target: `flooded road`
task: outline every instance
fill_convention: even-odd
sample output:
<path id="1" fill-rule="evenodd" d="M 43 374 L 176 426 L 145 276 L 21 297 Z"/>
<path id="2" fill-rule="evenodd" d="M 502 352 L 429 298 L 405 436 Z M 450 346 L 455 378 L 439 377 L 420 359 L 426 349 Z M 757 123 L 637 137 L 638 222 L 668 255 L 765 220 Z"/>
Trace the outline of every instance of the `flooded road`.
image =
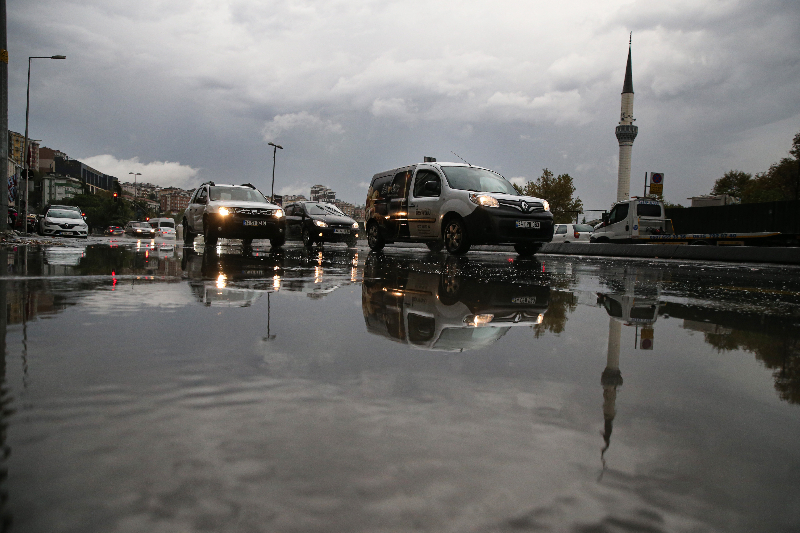
<path id="1" fill-rule="evenodd" d="M 798 531 L 800 519 L 800 269 L 766 266 L 542 256 L 524 262 L 512 254 L 476 252 L 456 261 L 421 249 L 388 249 L 381 255 L 335 247 L 309 252 L 293 246 L 280 253 L 257 247 L 248 255 L 235 245 L 208 252 L 166 244 L 93 238 L 86 242 L 0 249 L 5 360 L 2 369 L 0 512 L 5 532 L 334 531 L 665 531 Z"/>

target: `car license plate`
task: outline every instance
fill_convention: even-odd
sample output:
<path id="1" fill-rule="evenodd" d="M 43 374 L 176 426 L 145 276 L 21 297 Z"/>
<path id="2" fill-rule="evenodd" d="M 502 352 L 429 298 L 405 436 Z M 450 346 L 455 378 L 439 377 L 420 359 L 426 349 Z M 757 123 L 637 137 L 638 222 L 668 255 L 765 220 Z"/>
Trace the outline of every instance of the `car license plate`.
<path id="1" fill-rule="evenodd" d="M 349 230 L 345 229 L 335 229 L 334 232 L 336 234 L 345 234 L 349 233 Z"/>
<path id="2" fill-rule="evenodd" d="M 264 226 L 268 225 L 268 221 L 266 220 L 252 220 L 246 219 L 242 222 L 244 226 Z"/>
<path id="3" fill-rule="evenodd" d="M 540 221 L 523 220 L 516 220 L 516 228 L 527 228 L 540 229 Z"/>
<path id="4" fill-rule="evenodd" d="M 512 298 L 512 303 L 514 304 L 531 305 L 536 304 L 536 297 L 514 297 L 516 298 Z"/>

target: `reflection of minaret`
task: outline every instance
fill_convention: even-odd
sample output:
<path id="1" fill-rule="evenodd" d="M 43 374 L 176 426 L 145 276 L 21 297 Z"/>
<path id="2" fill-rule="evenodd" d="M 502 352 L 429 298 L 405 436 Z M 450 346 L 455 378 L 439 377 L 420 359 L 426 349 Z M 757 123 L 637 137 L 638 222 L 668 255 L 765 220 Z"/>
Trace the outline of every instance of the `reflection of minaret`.
<path id="1" fill-rule="evenodd" d="M 633 143 L 638 133 L 638 127 L 634 125 L 633 110 L 634 93 L 632 85 L 631 42 L 629 40 L 629 51 L 621 99 L 621 111 L 619 124 L 616 128 L 616 135 L 619 145 L 619 160 L 618 177 L 617 202 L 628 200 L 630 196 L 631 156 Z"/>
<path id="2" fill-rule="evenodd" d="M 601 376 L 601 383 L 603 387 L 603 393 L 604 401 L 603 405 L 604 421 L 604 430 L 602 435 L 605 442 L 605 446 L 602 450 L 601 455 L 601 459 L 605 468 L 605 461 L 603 456 L 610 445 L 610 440 L 613 427 L 613 422 L 616 412 L 615 407 L 617 387 L 621 386 L 623 382 L 619 368 L 619 364 L 621 329 L 621 323 L 610 316 L 609 321 L 609 330 L 607 360 L 607 365 Z"/>

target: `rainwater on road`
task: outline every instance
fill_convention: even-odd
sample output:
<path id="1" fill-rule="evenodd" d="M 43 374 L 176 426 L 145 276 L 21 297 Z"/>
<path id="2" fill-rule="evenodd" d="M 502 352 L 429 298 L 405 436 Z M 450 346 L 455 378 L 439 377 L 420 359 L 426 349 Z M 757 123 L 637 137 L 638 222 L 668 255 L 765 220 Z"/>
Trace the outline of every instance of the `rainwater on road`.
<path id="1" fill-rule="evenodd" d="M 381 256 L 334 246 L 308 251 L 296 245 L 274 254 L 267 244 L 244 253 L 235 243 L 210 251 L 182 248 L 181 244 L 92 237 L 89 241 L 8 246 L 0 250 L 0 320 L 4 344 L 0 420 L 0 516 L 3 532 L 402 532 L 587 531 L 788 532 L 800 529 L 800 269 L 772 266 L 541 256 L 525 261 L 507 252 L 474 252 L 459 260 L 422 249 L 387 249 Z"/>

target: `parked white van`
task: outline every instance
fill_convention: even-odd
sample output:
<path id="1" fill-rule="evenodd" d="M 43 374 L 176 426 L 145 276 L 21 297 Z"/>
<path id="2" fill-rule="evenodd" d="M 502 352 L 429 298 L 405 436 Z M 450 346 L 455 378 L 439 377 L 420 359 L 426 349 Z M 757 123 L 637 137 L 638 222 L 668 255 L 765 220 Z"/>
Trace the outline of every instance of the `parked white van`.
<path id="1" fill-rule="evenodd" d="M 153 218 L 148 221 L 151 226 L 156 230 L 156 237 L 171 239 L 176 239 L 175 221 L 171 218 Z"/>
<path id="2" fill-rule="evenodd" d="M 432 252 L 445 248 L 451 255 L 465 254 L 473 244 L 512 244 L 519 255 L 533 255 L 545 243 L 550 242 L 553 236 L 553 217 L 547 200 L 520 195 L 509 181 L 499 174 L 488 169 L 461 163 L 425 162 L 374 174 L 367 194 L 365 218 L 368 244 L 373 251 L 381 250 L 386 244 L 397 242 L 424 242 Z"/>

